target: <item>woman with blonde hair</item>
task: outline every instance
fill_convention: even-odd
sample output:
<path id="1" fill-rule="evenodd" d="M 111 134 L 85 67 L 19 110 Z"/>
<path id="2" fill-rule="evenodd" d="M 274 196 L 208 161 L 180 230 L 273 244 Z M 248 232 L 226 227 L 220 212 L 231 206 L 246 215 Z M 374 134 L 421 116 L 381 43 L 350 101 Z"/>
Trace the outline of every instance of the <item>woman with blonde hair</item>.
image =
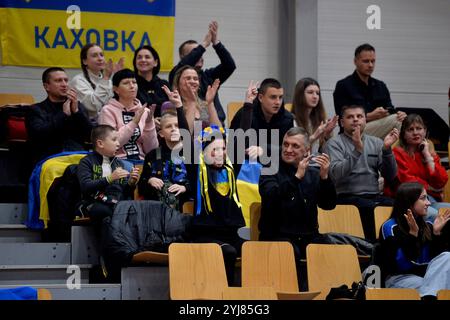
<path id="1" fill-rule="evenodd" d="M 409 114 L 403 122 L 401 127 L 398 146 L 393 148 L 393 152 L 397 163 L 397 178 L 399 183 L 410 182 L 418 182 L 422 184 L 427 192 L 431 205 L 428 211 L 429 216 L 435 217 L 439 209 L 445 207 L 450 209 L 450 203 L 442 202 L 443 198 L 443 189 L 447 182 L 448 178 L 447 172 L 440 162 L 440 158 L 437 154 L 427 138 L 427 128 L 421 116 L 417 114 Z"/>
<path id="2" fill-rule="evenodd" d="M 209 86 L 205 97 L 206 101 L 199 98 L 198 93 L 200 86 L 199 76 L 195 68 L 186 65 L 182 67 L 176 72 L 173 83 L 173 91 L 177 90 L 182 100 L 184 111 L 191 135 L 194 133 L 194 121 L 202 121 L 202 129 L 211 125 L 223 126 L 218 117 L 214 104 L 214 99 L 220 84 L 219 78 L 215 80 L 212 86 Z"/>

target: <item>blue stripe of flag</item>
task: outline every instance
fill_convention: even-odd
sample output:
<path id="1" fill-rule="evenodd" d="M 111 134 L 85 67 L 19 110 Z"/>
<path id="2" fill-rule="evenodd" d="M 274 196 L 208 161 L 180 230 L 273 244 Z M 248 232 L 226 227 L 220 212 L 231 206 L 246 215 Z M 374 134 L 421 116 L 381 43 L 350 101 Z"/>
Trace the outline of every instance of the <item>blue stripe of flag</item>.
<path id="1" fill-rule="evenodd" d="M 43 9 L 44 10 L 61 10 L 65 11 L 71 5 L 76 5 L 80 7 L 81 12 L 98 12 L 119 13 L 128 14 L 151 15 L 173 17 L 175 16 L 175 0 L 134 0 L 130 1 L 120 0 L 51 0 L 0 0 L 0 7 L 7 8 Z"/>

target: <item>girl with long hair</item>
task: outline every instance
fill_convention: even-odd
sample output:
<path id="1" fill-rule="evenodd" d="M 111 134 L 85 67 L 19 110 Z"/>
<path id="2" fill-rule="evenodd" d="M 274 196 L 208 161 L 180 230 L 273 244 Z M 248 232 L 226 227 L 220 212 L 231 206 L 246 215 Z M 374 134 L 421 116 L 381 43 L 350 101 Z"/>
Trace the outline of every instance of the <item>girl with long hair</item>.
<path id="1" fill-rule="evenodd" d="M 294 94 L 292 112 L 295 118 L 294 125 L 302 127 L 306 130 L 310 138 L 311 150 L 313 152 L 317 152 L 332 135 L 332 133 L 337 124 L 338 116 L 335 116 L 327 120 L 327 118 L 320 91 L 320 87 L 317 81 L 311 78 L 303 78 L 298 81 L 295 87 Z"/>
<path id="2" fill-rule="evenodd" d="M 396 195 L 391 218 L 383 224 L 381 231 L 381 245 L 380 249 L 382 271 L 385 276 L 385 286 L 389 288 L 413 288 L 418 290 L 421 296 L 435 296 L 439 289 L 450 289 L 450 268 L 449 231 L 450 209 L 438 215 L 433 222 L 426 218 L 430 203 L 427 196 L 427 191 L 421 183 L 413 182 L 400 184 Z"/>

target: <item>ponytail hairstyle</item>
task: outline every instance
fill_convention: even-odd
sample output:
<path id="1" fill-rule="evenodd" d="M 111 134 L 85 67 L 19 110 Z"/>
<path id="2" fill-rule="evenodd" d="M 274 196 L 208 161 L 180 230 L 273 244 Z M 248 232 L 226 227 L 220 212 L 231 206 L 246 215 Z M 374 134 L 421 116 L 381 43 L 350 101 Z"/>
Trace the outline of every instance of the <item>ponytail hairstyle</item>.
<path id="1" fill-rule="evenodd" d="M 99 46 L 95 43 L 89 43 L 91 44 L 87 44 L 81 49 L 80 56 L 81 68 L 84 76 L 88 81 L 94 90 L 96 89 L 96 85 L 92 82 L 89 76 L 87 65 L 85 65 L 83 61 L 88 58 L 87 57 L 87 56 L 89 49 L 95 46 Z"/>

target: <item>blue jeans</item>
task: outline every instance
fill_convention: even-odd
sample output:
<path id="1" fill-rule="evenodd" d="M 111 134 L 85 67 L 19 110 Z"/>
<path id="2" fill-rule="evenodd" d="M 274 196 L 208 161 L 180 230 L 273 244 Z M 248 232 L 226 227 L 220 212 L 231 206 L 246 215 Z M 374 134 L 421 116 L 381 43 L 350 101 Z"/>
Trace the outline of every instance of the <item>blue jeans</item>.
<path id="1" fill-rule="evenodd" d="M 428 195 L 428 200 L 429 200 L 431 204 L 429 208 L 428 209 L 427 219 L 430 219 L 431 221 L 435 221 L 434 220 L 438 214 L 439 209 L 442 208 L 450 208 L 450 203 L 442 202 L 438 202 L 435 198 L 430 195 Z"/>
<path id="2" fill-rule="evenodd" d="M 387 278 L 385 284 L 386 288 L 413 288 L 419 291 L 421 297 L 429 295 L 435 296 L 440 289 L 450 289 L 450 252 L 443 252 L 429 262 L 425 275 L 422 277 L 412 274 L 394 275 Z"/>

